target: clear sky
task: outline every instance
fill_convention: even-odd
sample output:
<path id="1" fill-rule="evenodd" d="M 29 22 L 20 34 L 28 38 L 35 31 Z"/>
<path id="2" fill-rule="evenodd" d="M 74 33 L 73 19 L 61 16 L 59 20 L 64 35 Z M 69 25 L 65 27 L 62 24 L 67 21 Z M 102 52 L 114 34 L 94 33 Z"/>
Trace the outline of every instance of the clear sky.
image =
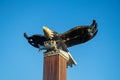
<path id="1" fill-rule="evenodd" d="M 99 26 L 98 27 L 99 31 L 95 38 L 86 43 L 69 48 L 69 50 L 73 57 L 74 57 L 78 64 L 77 65 L 72 67 L 73 68 L 68 67 L 67 70 L 67 80 L 120 80 L 120 1 L 118 0 L 58 0 L 5 0 L 0 0 L 0 35 L 1 33 L 0 42 L 1 46 L 0 47 L 0 80 L 42 80 L 43 78 L 43 51 L 38 53 L 38 49 L 35 48 L 28 44 L 26 39 L 22 36 L 24 32 L 28 33 L 28 35 L 39 34 L 43 34 L 42 28 L 44 25 L 48 27 L 53 30 L 55 30 L 60 33 L 62 33 L 76 26 L 81 25 L 87 25 L 91 24 L 94 18 L 97 22 Z"/>

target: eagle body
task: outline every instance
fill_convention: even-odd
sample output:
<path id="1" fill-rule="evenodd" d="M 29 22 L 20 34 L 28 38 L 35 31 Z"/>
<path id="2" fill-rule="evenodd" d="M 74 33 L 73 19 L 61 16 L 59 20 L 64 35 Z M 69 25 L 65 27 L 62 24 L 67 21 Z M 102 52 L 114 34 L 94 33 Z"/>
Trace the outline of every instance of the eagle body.
<path id="1" fill-rule="evenodd" d="M 98 32 L 97 28 L 97 24 L 95 20 L 92 21 L 94 22 L 90 25 L 86 26 L 78 26 L 71 29 L 64 33 L 60 34 L 59 34 L 56 32 L 52 30 L 51 30 L 48 28 L 44 26 L 43 28 L 44 36 L 39 34 L 40 35 L 33 35 L 29 37 L 28 36 L 25 32 L 24 35 L 24 36 L 28 41 L 31 45 L 37 48 L 39 48 L 39 50 L 43 50 L 43 49 L 48 51 L 60 49 L 64 51 L 68 52 L 68 49 L 66 48 L 72 47 L 72 46 L 87 42 L 88 41 L 94 37 L 97 33 Z"/>

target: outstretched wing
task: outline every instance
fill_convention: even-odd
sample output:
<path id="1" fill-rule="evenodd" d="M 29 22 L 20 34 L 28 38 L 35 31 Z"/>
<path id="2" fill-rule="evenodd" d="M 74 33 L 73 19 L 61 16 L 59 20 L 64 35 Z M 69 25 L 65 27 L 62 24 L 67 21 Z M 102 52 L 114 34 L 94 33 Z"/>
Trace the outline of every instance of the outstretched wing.
<path id="1" fill-rule="evenodd" d="M 28 41 L 31 45 L 37 48 L 39 48 L 39 46 L 44 46 L 44 41 L 46 41 L 46 38 L 44 36 L 40 35 L 33 35 L 29 37 L 28 36 L 25 32 L 24 35 L 24 36 Z"/>
<path id="2" fill-rule="evenodd" d="M 78 26 L 74 28 L 73 28 L 70 30 L 62 34 L 60 34 L 60 36 L 65 44 L 66 44 L 67 47 L 69 47 L 79 44 L 83 43 L 91 39 L 96 35 L 98 31 L 97 28 L 97 24 L 95 20 L 93 20 L 93 23 L 89 26 Z"/>

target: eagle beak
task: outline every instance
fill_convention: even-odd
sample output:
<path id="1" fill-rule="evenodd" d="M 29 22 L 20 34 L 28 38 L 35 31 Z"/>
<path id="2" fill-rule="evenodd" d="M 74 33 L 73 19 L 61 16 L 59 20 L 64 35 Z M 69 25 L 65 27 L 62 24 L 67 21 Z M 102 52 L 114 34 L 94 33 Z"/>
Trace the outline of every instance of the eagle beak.
<path id="1" fill-rule="evenodd" d="M 43 26 L 43 30 L 46 37 L 50 39 L 52 39 L 53 35 L 53 31 L 48 28 L 45 26 Z"/>

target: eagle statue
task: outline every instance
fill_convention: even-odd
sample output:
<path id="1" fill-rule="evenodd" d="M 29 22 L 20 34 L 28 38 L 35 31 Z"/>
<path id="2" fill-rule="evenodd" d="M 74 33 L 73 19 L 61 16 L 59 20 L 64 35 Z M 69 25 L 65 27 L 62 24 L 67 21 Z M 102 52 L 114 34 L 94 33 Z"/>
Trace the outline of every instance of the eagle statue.
<path id="1" fill-rule="evenodd" d="M 98 31 L 97 26 L 98 26 L 96 21 L 94 19 L 92 23 L 93 24 L 86 26 L 78 26 L 69 30 L 70 31 L 65 32 L 61 34 L 60 34 L 55 31 L 51 30 L 48 28 L 44 26 L 43 28 L 44 36 L 39 34 L 34 35 L 30 36 L 29 36 L 25 33 L 24 32 L 24 36 L 28 41 L 31 45 L 37 48 L 39 48 L 39 50 L 46 50 L 48 51 L 60 49 L 66 52 L 68 52 L 68 49 L 67 48 L 71 47 L 78 44 L 84 43 L 88 41 L 94 37 L 97 33 Z"/>
<path id="2" fill-rule="evenodd" d="M 61 52 L 61 50 L 66 53 L 68 54 L 69 58 L 68 63 L 67 61 L 67 65 L 72 67 L 72 64 L 76 64 L 75 65 L 77 64 L 75 60 L 74 60 L 72 56 L 69 52 L 67 48 L 71 47 L 78 44 L 84 43 L 88 41 L 94 37 L 97 33 L 98 31 L 97 26 L 98 26 L 96 21 L 94 19 L 92 23 L 93 24 L 86 26 L 78 26 L 69 30 L 70 31 L 65 32 L 61 34 L 60 34 L 55 31 L 51 30 L 48 28 L 44 26 L 43 28 L 44 36 L 39 34 L 34 34 L 36 35 L 29 36 L 25 33 L 24 32 L 24 37 L 28 40 L 28 44 L 29 43 L 33 46 L 39 49 L 39 51 L 42 50 L 46 50 L 46 52 L 54 52 L 52 51 L 56 52 L 60 50 Z"/>

